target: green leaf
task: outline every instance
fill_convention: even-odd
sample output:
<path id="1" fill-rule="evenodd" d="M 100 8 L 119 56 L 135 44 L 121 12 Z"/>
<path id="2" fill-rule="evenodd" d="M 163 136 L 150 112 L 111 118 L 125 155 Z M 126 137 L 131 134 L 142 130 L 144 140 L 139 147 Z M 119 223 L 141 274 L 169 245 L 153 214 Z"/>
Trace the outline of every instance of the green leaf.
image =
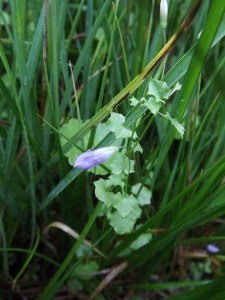
<path id="1" fill-rule="evenodd" d="M 92 252 L 90 252 L 90 248 L 84 244 L 82 243 L 79 247 L 76 253 L 76 255 L 78 258 L 83 256 L 84 255 L 88 253 L 90 255 L 92 255 Z"/>
<path id="2" fill-rule="evenodd" d="M 125 117 L 121 114 L 115 113 L 111 113 L 111 116 L 106 123 L 106 124 L 111 131 L 114 132 L 117 139 L 120 138 L 128 138 L 132 136 L 132 131 L 128 129 L 123 125 L 125 122 Z M 135 132 L 133 136 L 135 138 L 137 138 L 137 134 Z"/>
<path id="3" fill-rule="evenodd" d="M 109 207 L 114 203 L 114 194 L 111 192 L 107 190 L 110 186 L 108 180 L 99 179 L 99 180 L 94 182 L 95 188 L 95 194 L 98 199 L 103 202 Z"/>
<path id="4" fill-rule="evenodd" d="M 123 153 L 118 153 L 117 152 L 116 157 L 110 165 L 112 169 L 112 173 L 115 174 L 121 174 L 123 172 L 128 175 L 130 173 L 134 172 L 134 162 L 133 160 L 129 160 Z"/>
<path id="5" fill-rule="evenodd" d="M 106 216 L 109 220 L 111 216 L 111 208 L 110 208 L 105 204 L 103 204 L 99 213 L 98 216 L 99 217 Z"/>
<path id="6" fill-rule="evenodd" d="M 149 205 L 151 202 L 152 192 L 144 186 L 143 186 L 138 196 L 137 197 L 138 202 L 141 206 L 145 205 Z M 131 191 L 134 195 L 138 195 L 137 194 L 141 186 L 141 183 L 137 183 L 137 184 L 132 186 Z"/>
<path id="7" fill-rule="evenodd" d="M 152 114 L 156 115 L 161 107 L 161 102 L 165 103 L 165 100 L 167 100 L 171 94 L 171 91 L 168 86 L 166 82 L 156 80 L 152 79 L 149 84 L 148 91 L 145 97 L 142 97 L 141 99 L 144 103 L 143 105 L 147 107 L 151 112 Z M 179 85 L 177 88 L 179 89 Z"/>
<path id="8" fill-rule="evenodd" d="M 136 221 L 141 215 L 142 211 L 142 210 L 139 205 L 137 205 L 135 210 L 132 210 L 130 214 L 130 216 L 131 214 Z"/>
<path id="9" fill-rule="evenodd" d="M 135 241 L 131 243 L 131 248 L 134 250 L 136 250 L 140 248 L 148 243 L 152 240 L 152 234 L 150 233 L 143 233 L 145 234 L 141 234 Z"/>
<path id="10" fill-rule="evenodd" d="M 121 174 L 112 174 L 110 175 L 108 180 L 110 181 L 112 185 L 116 186 L 120 186 L 122 190 L 123 190 L 123 189 L 125 185 L 124 181 L 125 177 L 124 179 L 124 175 L 123 173 Z"/>
<path id="11" fill-rule="evenodd" d="M 83 286 L 80 281 L 75 278 L 74 278 L 71 276 L 67 282 L 68 287 L 71 292 L 75 292 L 79 291 L 83 289 Z"/>
<path id="12" fill-rule="evenodd" d="M 169 113 L 167 111 L 165 115 L 164 115 L 160 113 L 160 115 L 169 120 L 176 129 L 178 134 L 180 138 L 183 138 L 183 135 L 185 130 L 183 126 L 178 122 L 176 118 L 171 118 Z"/>
<path id="13" fill-rule="evenodd" d="M 155 98 L 151 96 L 152 97 L 148 97 L 147 99 L 143 97 L 141 99 L 144 103 L 143 102 L 143 106 L 146 106 L 151 112 L 151 113 L 155 115 L 158 114 L 161 107 L 161 102 L 157 102 L 156 98 Z"/>
<path id="14" fill-rule="evenodd" d="M 105 123 L 99 123 L 96 128 L 96 129 L 93 145 L 94 149 L 102 140 L 103 139 L 110 133 L 110 131 L 106 125 Z M 118 143 L 114 143 L 111 145 L 115 146 L 119 146 L 121 145 L 121 141 L 117 142 Z"/>
<path id="15" fill-rule="evenodd" d="M 139 206 L 137 201 L 133 195 L 129 195 L 125 197 L 123 197 L 121 193 L 118 193 L 114 196 L 116 196 L 116 201 L 113 205 L 114 208 L 116 208 L 121 216 L 121 217 L 125 218 L 128 215 L 133 211 L 138 210 Z"/>
<path id="16" fill-rule="evenodd" d="M 175 92 L 178 90 L 180 90 L 182 86 L 178 81 L 172 88 L 170 94 L 170 96 Z"/>
<path id="17" fill-rule="evenodd" d="M 98 271 L 99 267 L 96 261 L 92 261 L 86 264 L 80 263 L 78 267 L 76 268 L 74 273 L 78 278 L 82 278 L 84 280 L 88 280 L 92 278 L 93 276 L 94 275 L 86 276 L 86 274 L 92 273 Z"/>
<path id="18" fill-rule="evenodd" d="M 129 255 L 132 251 L 133 250 L 129 247 L 128 247 L 125 249 L 120 253 L 119 254 L 119 255 L 117 256 L 122 257 Z"/>
<path id="19" fill-rule="evenodd" d="M 211 260 L 210 262 L 209 260 L 205 262 L 204 265 L 204 269 L 205 273 L 209 274 L 213 273 L 212 272 Z"/>
<path id="20" fill-rule="evenodd" d="M 131 104 L 129 105 L 134 106 L 135 106 L 140 103 L 135 97 L 133 97 L 128 100 L 131 101 Z"/>
<path id="21" fill-rule="evenodd" d="M 80 129 L 83 124 L 83 122 L 82 122 L 77 119 L 70 119 L 68 123 L 63 125 L 60 130 L 61 133 L 69 139 L 71 139 L 74 135 L 75 133 L 79 132 Z M 81 154 L 81 152 L 78 148 L 74 147 L 73 147 L 64 155 L 67 157 L 68 157 L 69 164 L 73 166 L 75 160 L 77 156 Z M 88 142 L 90 134 L 89 132 L 84 138 L 84 145 L 86 146 Z M 67 142 L 68 141 L 64 138 L 62 137 L 60 138 L 61 146 L 63 147 Z M 81 147 L 81 144 L 78 145 Z"/>
<path id="22" fill-rule="evenodd" d="M 171 93 L 171 92 L 166 82 L 160 81 L 153 79 L 152 79 L 149 84 L 149 86 L 148 90 L 147 95 L 153 96 L 155 98 L 156 102 L 165 102 L 169 97 Z"/>
<path id="23" fill-rule="evenodd" d="M 117 212 L 112 213 L 110 221 L 110 224 L 114 229 L 116 233 L 121 235 L 123 234 L 132 232 L 136 219 L 134 218 L 132 214 L 130 214 L 124 218 L 122 218 L 120 214 L 116 211 Z"/>
<path id="24" fill-rule="evenodd" d="M 132 148 L 134 153 L 137 152 L 143 153 L 143 150 L 140 144 L 135 142 L 132 142 L 131 145 L 131 150 Z"/>
<path id="25" fill-rule="evenodd" d="M 221 261 L 225 261 L 225 256 L 223 255 L 216 255 L 216 258 Z"/>

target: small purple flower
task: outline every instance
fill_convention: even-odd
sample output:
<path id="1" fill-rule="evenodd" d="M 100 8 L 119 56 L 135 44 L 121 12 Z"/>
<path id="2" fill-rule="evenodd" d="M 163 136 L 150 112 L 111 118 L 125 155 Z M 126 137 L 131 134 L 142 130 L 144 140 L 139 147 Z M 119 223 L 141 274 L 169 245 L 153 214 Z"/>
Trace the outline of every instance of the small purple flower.
<path id="1" fill-rule="evenodd" d="M 212 253 L 215 254 L 213 253 L 217 253 L 221 250 L 219 248 L 211 244 L 208 244 L 206 247 L 208 252 Z"/>
<path id="2" fill-rule="evenodd" d="M 78 168 L 79 169 L 89 169 L 105 162 L 115 153 L 118 151 L 119 147 L 113 146 L 109 146 L 111 147 L 104 147 L 94 150 L 89 150 L 85 152 L 78 156 L 74 163 L 74 167 Z"/>

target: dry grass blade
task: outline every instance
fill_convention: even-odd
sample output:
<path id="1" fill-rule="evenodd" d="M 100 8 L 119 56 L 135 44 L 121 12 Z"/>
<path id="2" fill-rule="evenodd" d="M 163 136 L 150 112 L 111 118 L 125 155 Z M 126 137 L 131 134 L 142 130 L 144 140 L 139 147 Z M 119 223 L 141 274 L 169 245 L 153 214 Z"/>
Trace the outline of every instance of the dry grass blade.
<path id="1" fill-rule="evenodd" d="M 112 270 L 102 281 L 96 289 L 92 294 L 89 300 L 93 300 L 110 282 L 119 274 L 128 266 L 128 262 L 123 262 L 123 263 L 116 267 L 112 269 Z"/>
<path id="2" fill-rule="evenodd" d="M 44 228 L 43 233 L 44 236 L 48 236 L 47 235 L 50 229 L 51 228 L 53 227 L 58 228 L 62 230 L 70 235 L 76 239 L 77 239 L 81 236 L 79 234 L 68 226 L 60 222 L 56 221 L 55 221 Z M 93 250 L 101 256 L 105 258 L 106 259 L 108 259 L 106 255 L 96 248 L 93 248 Z M 92 247 L 93 247 L 91 243 L 88 241 L 84 239 L 83 243 L 87 246 L 91 248 Z"/>

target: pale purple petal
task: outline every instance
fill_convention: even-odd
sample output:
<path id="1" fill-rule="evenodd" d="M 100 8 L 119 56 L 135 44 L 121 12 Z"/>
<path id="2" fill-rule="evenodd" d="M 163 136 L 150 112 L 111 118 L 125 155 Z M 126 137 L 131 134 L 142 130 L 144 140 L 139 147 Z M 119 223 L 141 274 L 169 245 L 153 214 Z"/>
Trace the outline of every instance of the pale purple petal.
<path id="1" fill-rule="evenodd" d="M 211 244 L 208 244 L 206 247 L 208 252 L 213 253 L 217 253 L 221 250 L 219 248 Z"/>
<path id="2" fill-rule="evenodd" d="M 93 167 L 103 163 L 107 161 L 114 153 L 118 151 L 119 148 L 114 146 L 110 146 L 112 147 L 104 147 L 94 150 L 89 150 L 85 152 L 78 156 L 74 163 L 74 167 L 78 168 L 79 169 L 89 169 Z"/>

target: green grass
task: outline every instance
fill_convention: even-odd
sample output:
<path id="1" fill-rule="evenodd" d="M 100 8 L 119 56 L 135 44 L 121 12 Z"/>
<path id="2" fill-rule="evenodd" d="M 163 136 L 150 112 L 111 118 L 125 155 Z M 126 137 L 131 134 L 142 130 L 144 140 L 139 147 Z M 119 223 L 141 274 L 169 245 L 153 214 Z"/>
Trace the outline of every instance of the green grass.
<path id="1" fill-rule="evenodd" d="M 112 299 L 116 298 L 144 299 L 200 299 L 214 294 L 216 299 L 225 299 L 224 276 L 224 241 L 225 187 L 224 183 L 225 165 L 224 84 L 225 64 L 225 23 L 224 19 L 225 3 L 219 0 L 209 1 L 170 1 L 165 46 L 159 19 L 159 1 L 146 1 L 120 0 L 119 4 L 115 1 L 70 1 L 36 1 L 1 1 L 0 90 L 0 253 L 1 299 L 14 299 L 18 295 L 31 299 L 56 299 L 61 296 L 68 300 L 72 294 L 77 299 L 91 299 L 96 287 L 100 287 L 94 299 Z M 128 153 L 128 157 L 135 160 L 135 171 L 126 178 L 126 191 L 139 182 L 152 191 L 151 203 L 142 207 L 142 213 L 132 233 L 121 235 L 115 233 L 106 216 L 98 216 L 103 204 L 96 198 L 94 182 L 110 175 L 101 175 L 72 168 L 65 155 L 75 144 L 84 151 L 93 147 L 110 146 L 116 139 L 114 133 L 110 132 L 105 136 L 97 136 L 98 142 L 96 146 L 96 126 L 107 121 L 113 111 L 126 116 L 125 126 L 137 132 L 144 153 Z M 129 99 L 134 96 L 139 100 L 144 96 L 151 78 L 165 81 L 170 89 L 178 82 L 183 86 L 162 106 L 160 113 L 168 112 L 184 126 L 185 130 L 183 139 L 177 139 L 176 129 L 160 116 L 151 114 L 144 105 L 131 107 Z M 86 123 L 75 130 L 71 141 L 61 146 L 59 129 L 73 117 Z M 47 226 L 56 221 L 66 225 L 80 235 L 77 241 L 62 229 L 51 229 L 47 237 L 41 233 Z M 126 254 L 132 243 L 144 233 L 152 233 L 152 238 L 146 245 Z M 207 255 L 206 246 L 210 242 L 220 247 L 220 254 Z M 114 269 L 115 277 L 107 281 L 107 269 Z M 92 248 L 98 248 L 109 259 L 96 255 Z M 93 246 L 83 250 L 84 238 Z M 84 274 L 94 273 L 93 277 L 81 276 L 78 270 L 83 270 Z M 68 62 L 72 63 L 72 75 Z M 166 56 L 165 75 L 163 71 Z M 211 268 L 207 272 L 208 261 Z M 199 40 L 198 34 L 203 29 Z"/>

